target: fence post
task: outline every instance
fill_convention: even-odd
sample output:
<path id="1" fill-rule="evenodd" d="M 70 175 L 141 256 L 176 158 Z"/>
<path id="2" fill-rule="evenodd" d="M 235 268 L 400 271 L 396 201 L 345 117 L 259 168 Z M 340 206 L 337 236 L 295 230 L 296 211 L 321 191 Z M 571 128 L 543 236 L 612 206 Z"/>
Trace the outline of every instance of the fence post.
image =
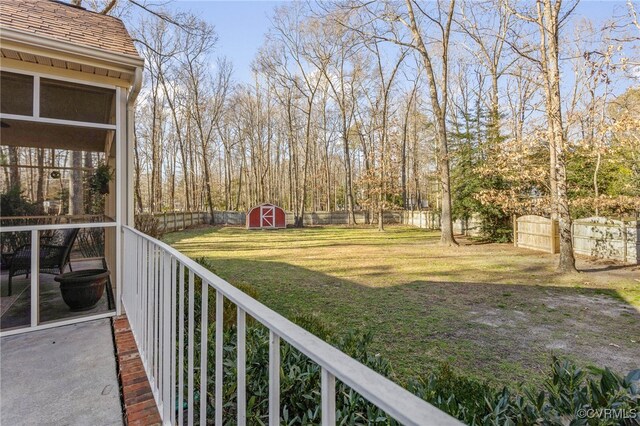
<path id="1" fill-rule="evenodd" d="M 512 216 L 513 228 L 513 243 L 514 247 L 518 247 L 518 234 L 517 236 L 518 228 L 517 217 L 514 213 Z"/>
<path id="2" fill-rule="evenodd" d="M 555 254 L 555 236 L 558 229 L 557 223 L 555 219 L 551 218 L 550 235 L 551 239 L 550 246 L 550 252 L 551 254 Z"/>
<path id="3" fill-rule="evenodd" d="M 624 219 L 623 218 L 621 229 L 622 233 L 623 251 L 623 262 L 627 264 L 628 250 L 628 243 L 627 232 L 626 223 Z"/>

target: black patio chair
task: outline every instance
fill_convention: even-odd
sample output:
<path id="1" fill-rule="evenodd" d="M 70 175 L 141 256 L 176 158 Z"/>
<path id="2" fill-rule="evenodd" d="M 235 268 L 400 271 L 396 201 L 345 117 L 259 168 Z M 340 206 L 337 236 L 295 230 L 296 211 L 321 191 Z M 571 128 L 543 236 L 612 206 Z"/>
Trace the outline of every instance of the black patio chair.
<path id="1" fill-rule="evenodd" d="M 72 248 L 79 231 L 78 227 L 72 229 L 56 230 L 52 236 L 41 239 L 39 265 L 39 272 L 47 274 L 62 274 L 68 264 L 71 271 L 72 269 L 69 259 Z M 12 278 L 17 275 L 25 274 L 27 279 L 31 270 L 31 244 L 20 246 L 11 257 L 9 269 L 8 296 L 12 295 Z"/>

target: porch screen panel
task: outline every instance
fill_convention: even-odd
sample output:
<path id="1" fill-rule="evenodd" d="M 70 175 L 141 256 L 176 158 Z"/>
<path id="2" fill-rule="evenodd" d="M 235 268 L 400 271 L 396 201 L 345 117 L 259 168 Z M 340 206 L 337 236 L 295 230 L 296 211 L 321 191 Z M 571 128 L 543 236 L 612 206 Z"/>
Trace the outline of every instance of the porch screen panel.
<path id="1" fill-rule="evenodd" d="M 0 113 L 30 116 L 33 115 L 33 95 L 34 85 L 33 76 L 1 71 L 0 74 Z"/>
<path id="2" fill-rule="evenodd" d="M 49 79 L 41 78 L 40 91 L 40 116 L 50 118 L 102 124 L 115 124 L 115 90 L 111 89 Z"/>

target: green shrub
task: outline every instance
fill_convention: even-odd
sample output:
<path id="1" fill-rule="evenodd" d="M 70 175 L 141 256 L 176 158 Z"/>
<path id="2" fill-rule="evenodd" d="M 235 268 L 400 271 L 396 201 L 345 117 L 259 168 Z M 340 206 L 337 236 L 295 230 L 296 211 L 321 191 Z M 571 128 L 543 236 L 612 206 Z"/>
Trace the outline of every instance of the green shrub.
<path id="1" fill-rule="evenodd" d="M 2 217 L 21 216 L 29 216 L 42 213 L 39 211 L 40 207 L 35 203 L 30 202 L 23 194 L 20 188 L 15 186 L 9 188 L 6 192 L 0 194 L 0 213 Z"/>
<path id="2" fill-rule="evenodd" d="M 291 321 L 323 340 L 328 341 L 333 337 L 334 333 L 332 329 L 331 329 L 316 316 L 311 314 L 299 313 L 294 315 L 290 319 Z"/>
<path id="3" fill-rule="evenodd" d="M 31 216 L 42 213 L 38 205 L 29 201 L 23 194 L 18 186 L 12 186 L 5 192 L 0 194 L 0 215 L 6 219 L 0 221 L 0 226 L 13 226 L 27 224 L 32 224 L 26 219 L 18 220 L 9 218 L 13 216 Z M 30 243 L 31 232 L 12 232 L 10 233 L 4 233 L 0 234 L 0 249 L 3 254 L 8 253 L 12 253 L 22 246 Z M 8 260 L 3 256 L 1 261 L 3 268 Z"/>
<path id="4" fill-rule="evenodd" d="M 520 394 L 507 388 L 497 390 L 485 383 L 457 375 L 447 366 L 442 367 L 424 379 L 410 381 L 408 389 L 415 394 L 466 423 L 473 425 L 531 425 L 535 424 L 552 425 L 637 425 L 640 418 L 640 370 L 634 370 L 624 379 L 608 369 L 597 371 L 589 374 L 569 361 L 554 359 L 543 389 L 525 388 Z M 638 418 L 623 419 L 600 416 L 586 417 L 587 410 L 618 409 L 630 414 L 636 413 Z"/>
<path id="5" fill-rule="evenodd" d="M 281 345 L 280 393 L 281 409 L 281 423 L 289 425 L 310 424 L 320 424 L 320 367 L 300 352 L 284 341 Z M 268 346 L 269 333 L 267 329 L 261 326 L 247 327 L 246 339 L 247 413 L 247 424 L 268 424 Z M 339 424 L 397 424 L 376 407 L 370 404 L 358 394 L 341 382 L 336 381 L 336 417 Z M 223 394 L 224 424 L 235 424 L 237 404 L 236 389 L 237 378 L 236 349 L 237 336 L 235 327 L 225 329 L 224 333 Z M 338 348 L 344 350 L 361 362 L 384 375 L 390 375 L 389 364 L 382 358 L 368 351 L 370 336 L 366 333 L 351 332 L 340 338 Z M 207 382 L 207 416 L 211 421 L 214 417 L 215 357 L 211 356 L 208 361 Z M 215 353 L 215 324 L 210 322 L 208 333 L 209 353 Z M 199 401 L 200 374 L 197 365 L 194 378 L 195 400 Z M 199 350 L 200 332 L 198 327 L 194 337 L 195 359 L 200 360 Z M 199 418 L 199 405 L 195 404 L 195 419 Z"/>
<path id="6" fill-rule="evenodd" d="M 487 407 L 486 401 L 494 392 L 488 384 L 455 374 L 449 364 L 443 364 L 433 373 L 422 379 L 410 379 L 407 387 L 411 392 L 428 401 L 437 407 L 462 420 L 471 419 L 484 415 Z"/>
<path id="7" fill-rule="evenodd" d="M 140 231 L 152 237 L 157 239 L 161 238 L 164 233 L 160 226 L 159 220 L 151 214 L 138 214 L 134 216 L 135 228 Z"/>

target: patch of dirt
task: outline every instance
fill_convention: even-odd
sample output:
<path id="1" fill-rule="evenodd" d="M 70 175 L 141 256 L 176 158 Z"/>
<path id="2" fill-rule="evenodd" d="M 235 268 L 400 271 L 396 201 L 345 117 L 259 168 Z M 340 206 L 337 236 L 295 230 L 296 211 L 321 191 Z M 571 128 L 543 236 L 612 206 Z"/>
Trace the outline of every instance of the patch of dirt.
<path id="1" fill-rule="evenodd" d="M 635 309 L 618 300 L 611 297 L 596 295 L 589 296 L 580 294 L 572 295 L 557 296 L 542 298 L 541 301 L 547 307 L 551 309 L 566 309 L 588 311 L 594 311 L 612 318 L 617 318 L 624 314 L 632 315 L 637 313 Z"/>
<path id="2" fill-rule="evenodd" d="M 496 328 L 503 327 L 517 327 L 521 324 L 527 321 L 528 315 L 520 311 L 504 309 L 494 309 L 488 308 L 482 312 L 475 312 L 475 317 L 472 317 L 471 321 L 477 323 Z"/>
<path id="3" fill-rule="evenodd" d="M 538 295 L 514 293 L 510 299 L 511 307 L 516 301 L 525 302 L 525 307 L 497 309 L 494 304 L 484 302 L 474 304 L 473 310 L 467 311 L 466 323 L 476 325 L 462 328 L 455 333 L 455 339 L 467 339 L 482 348 L 491 347 L 493 352 L 499 351 L 501 357 L 505 360 L 521 363 L 531 359 L 532 353 L 539 353 L 542 367 L 550 362 L 552 355 L 574 359 L 583 365 L 606 366 L 621 374 L 640 367 L 640 323 L 640 314 L 632 307 L 617 299 L 593 292 L 589 294 L 560 294 L 556 291 L 539 289 Z"/>

